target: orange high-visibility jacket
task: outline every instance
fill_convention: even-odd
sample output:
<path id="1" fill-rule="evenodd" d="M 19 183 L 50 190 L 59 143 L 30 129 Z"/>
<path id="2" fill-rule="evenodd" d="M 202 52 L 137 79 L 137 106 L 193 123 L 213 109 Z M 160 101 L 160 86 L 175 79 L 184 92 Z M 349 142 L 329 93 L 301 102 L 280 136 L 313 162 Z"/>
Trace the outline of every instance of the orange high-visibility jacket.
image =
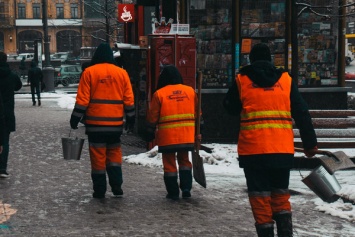
<path id="1" fill-rule="evenodd" d="M 195 137 L 195 121 L 197 109 L 197 95 L 192 87 L 181 84 L 177 84 L 175 85 L 168 85 L 156 91 L 153 95 L 149 110 L 147 116 L 147 122 L 154 127 L 157 125 L 157 129 L 156 140 L 160 150 L 164 150 L 164 146 L 171 148 L 172 152 L 176 147 L 176 150 L 193 150 Z"/>
<path id="2" fill-rule="evenodd" d="M 294 141 L 291 112 L 290 100 L 290 96 L 292 80 L 288 73 L 283 73 L 279 80 L 274 86 L 266 88 L 261 88 L 248 78 L 248 76 L 239 74 L 236 79 L 242 105 L 240 128 L 238 143 L 238 154 L 243 155 L 268 154 L 273 153 L 294 153 Z"/>
<path id="3" fill-rule="evenodd" d="M 100 63 L 85 69 L 82 75 L 78 88 L 75 107 L 79 111 L 84 111 L 85 115 L 86 131 L 89 132 L 123 132 L 123 119 L 125 111 L 131 111 L 125 115 L 128 116 L 134 116 L 134 97 L 130 80 L 127 72 L 121 68 L 109 63 Z"/>

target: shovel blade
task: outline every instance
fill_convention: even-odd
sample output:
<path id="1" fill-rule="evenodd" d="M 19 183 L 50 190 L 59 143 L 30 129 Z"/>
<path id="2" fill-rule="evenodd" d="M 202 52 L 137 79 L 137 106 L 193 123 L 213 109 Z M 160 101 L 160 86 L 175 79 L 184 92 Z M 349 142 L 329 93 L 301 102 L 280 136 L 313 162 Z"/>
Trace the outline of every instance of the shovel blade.
<path id="1" fill-rule="evenodd" d="M 206 188 L 206 179 L 204 170 L 203 161 L 199 154 L 195 152 L 192 152 L 192 158 L 193 172 L 193 176 L 196 182 L 202 186 L 202 187 Z"/>
<path id="2" fill-rule="evenodd" d="M 355 168 L 355 164 L 352 161 L 344 152 L 340 151 L 337 151 L 332 153 L 332 156 L 326 155 L 318 158 L 320 159 L 322 164 L 330 174 L 334 174 L 335 171 L 340 170 Z"/>

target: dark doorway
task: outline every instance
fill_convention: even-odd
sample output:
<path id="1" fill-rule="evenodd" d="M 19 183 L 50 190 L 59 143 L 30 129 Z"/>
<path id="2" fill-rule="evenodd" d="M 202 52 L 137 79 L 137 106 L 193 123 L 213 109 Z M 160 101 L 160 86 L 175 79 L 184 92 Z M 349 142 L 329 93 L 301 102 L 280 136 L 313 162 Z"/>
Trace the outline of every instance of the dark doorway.
<path id="1" fill-rule="evenodd" d="M 18 34 L 18 53 L 34 53 L 34 41 L 40 39 L 42 39 L 42 33 L 38 31 L 30 30 L 26 30 L 28 31 L 23 31 L 19 33 Z"/>

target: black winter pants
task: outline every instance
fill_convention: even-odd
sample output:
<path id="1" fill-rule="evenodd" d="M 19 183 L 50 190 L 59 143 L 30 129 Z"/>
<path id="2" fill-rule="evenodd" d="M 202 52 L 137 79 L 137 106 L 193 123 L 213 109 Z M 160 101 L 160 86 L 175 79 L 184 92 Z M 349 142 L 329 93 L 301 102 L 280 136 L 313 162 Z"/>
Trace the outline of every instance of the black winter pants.
<path id="1" fill-rule="evenodd" d="M 248 168 L 244 168 L 245 177 L 247 182 L 248 192 L 258 192 L 271 191 L 272 188 L 281 189 L 288 189 L 289 183 L 290 173 L 290 169 L 286 168 L 270 169 L 260 169 Z"/>
<path id="2" fill-rule="evenodd" d="M 274 215 L 282 213 L 291 213 L 291 206 L 289 200 L 290 196 L 288 188 L 289 184 L 290 170 L 289 168 L 276 169 L 270 168 L 266 169 L 244 168 L 244 171 L 247 183 L 249 200 L 251 205 L 252 210 L 256 225 L 261 227 L 261 225 L 266 226 L 273 224 Z"/>
<path id="3" fill-rule="evenodd" d="M 32 96 L 32 102 L 36 102 L 35 98 L 35 94 L 37 95 L 37 99 L 39 100 L 41 99 L 40 94 L 40 83 L 31 83 L 30 87 Z"/>

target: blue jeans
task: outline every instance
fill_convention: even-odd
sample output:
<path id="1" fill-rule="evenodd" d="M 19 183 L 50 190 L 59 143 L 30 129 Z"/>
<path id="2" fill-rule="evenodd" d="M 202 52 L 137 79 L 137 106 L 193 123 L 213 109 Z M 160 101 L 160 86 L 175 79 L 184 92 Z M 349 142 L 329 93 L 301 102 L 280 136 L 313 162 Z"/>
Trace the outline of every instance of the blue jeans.
<path id="1" fill-rule="evenodd" d="M 7 166 L 9 151 L 9 143 L 10 133 L 9 131 L 5 131 L 4 139 L 3 150 L 1 154 L 0 155 L 0 171 L 5 171 L 7 170 Z"/>

